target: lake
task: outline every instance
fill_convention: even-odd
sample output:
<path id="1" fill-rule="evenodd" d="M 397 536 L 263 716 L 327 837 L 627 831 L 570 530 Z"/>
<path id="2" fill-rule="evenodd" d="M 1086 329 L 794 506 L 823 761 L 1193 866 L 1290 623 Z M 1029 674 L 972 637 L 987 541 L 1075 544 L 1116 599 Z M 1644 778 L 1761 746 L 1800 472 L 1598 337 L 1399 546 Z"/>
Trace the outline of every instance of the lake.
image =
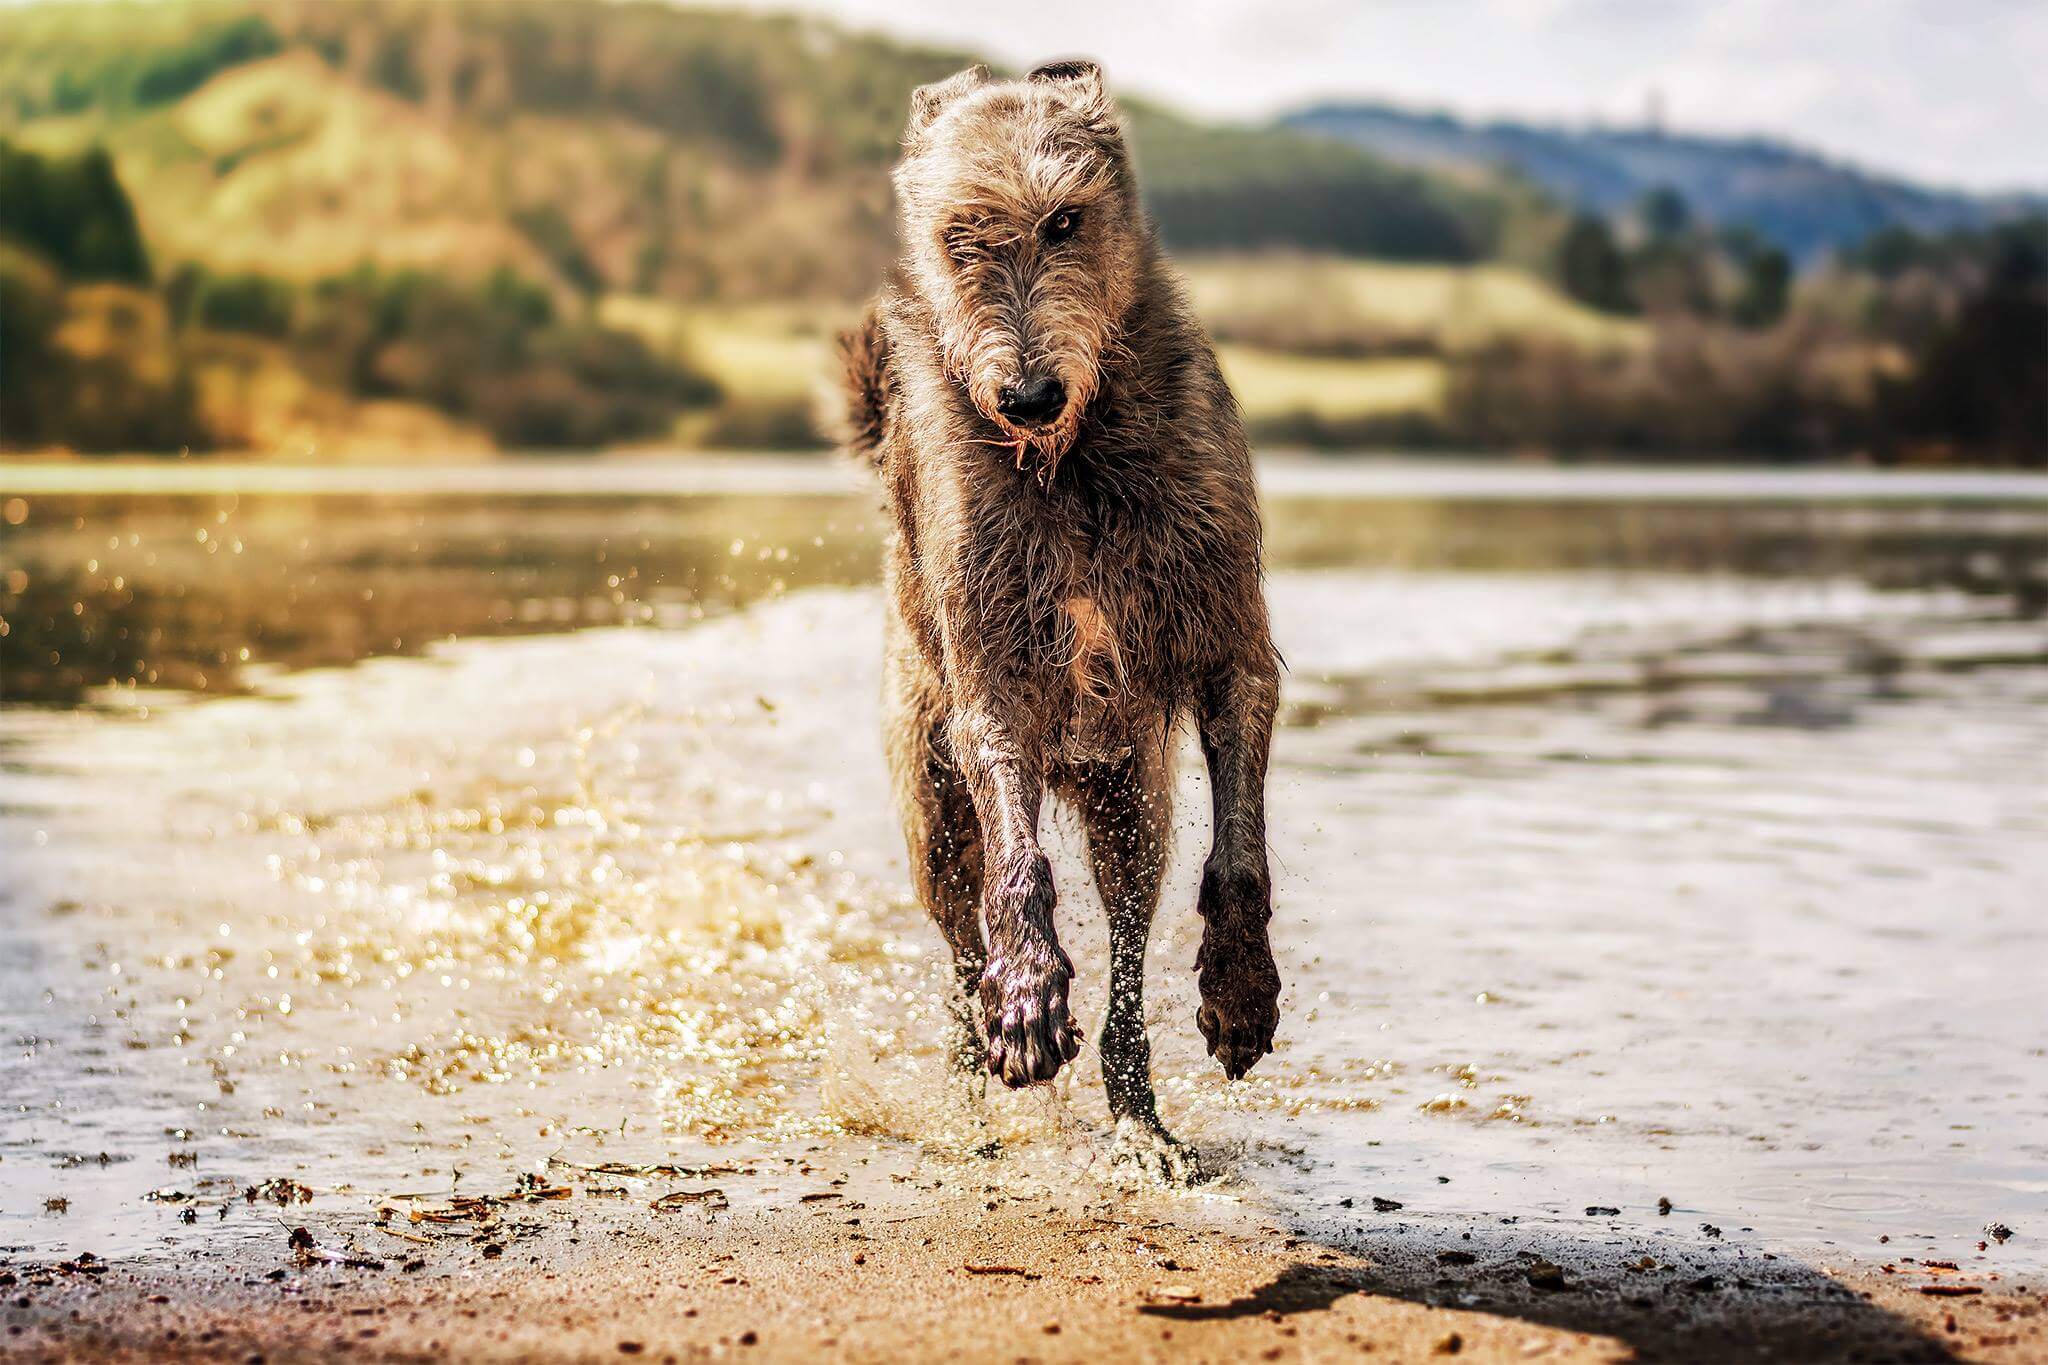
<path id="1" fill-rule="evenodd" d="M 394 470 L 0 465 L 0 850 L 1 1252 L 175 1256 L 190 1239 L 275 1234 L 249 1186 L 286 1176 L 333 1205 L 464 1180 L 497 1188 L 555 1158 L 717 1162 L 736 1152 L 930 1158 L 992 1180 L 1103 1180 L 1104 1114 L 1092 1048 L 1050 1089 L 965 1098 L 940 1061 L 944 954 L 910 896 L 879 754 L 878 500 L 850 469 L 793 460 L 699 464 L 610 460 Z M 1224 1171 L 1210 1191 L 1305 1225 L 1375 1195 L 1423 1213 L 1582 1223 L 1593 1206 L 1670 1239 L 1722 1238 L 1808 1254 L 1990 1256 L 2003 1268 L 2048 1262 L 2048 479 L 1275 463 L 1267 467 L 1270 593 L 1288 673 L 1271 780 L 1277 951 L 1286 985 L 1278 1050 L 1242 1084 L 1226 1085 L 1193 1030 L 1193 882 L 1207 823 L 1198 762 L 1182 761 L 1180 847 L 1152 946 L 1148 1003 L 1165 1116 Z M 1068 814 L 1050 814 L 1083 1028 L 1099 1022 L 1107 950 Z M 2022 1234 L 1979 1253 L 1987 1223 Z"/>

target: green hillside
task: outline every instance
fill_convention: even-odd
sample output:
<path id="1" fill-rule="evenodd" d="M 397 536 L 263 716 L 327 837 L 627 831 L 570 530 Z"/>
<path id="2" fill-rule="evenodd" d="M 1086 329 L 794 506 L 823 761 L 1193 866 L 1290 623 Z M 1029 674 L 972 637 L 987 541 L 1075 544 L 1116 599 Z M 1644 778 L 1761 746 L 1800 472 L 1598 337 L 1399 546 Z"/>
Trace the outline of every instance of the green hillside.
<path id="1" fill-rule="evenodd" d="M 104 142 L 138 202 L 147 239 L 158 260 L 317 278 L 367 262 L 485 272 L 501 264 L 564 289 L 736 300 L 856 296 L 876 279 L 892 250 L 886 181 L 910 88 L 966 65 L 968 54 L 920 49 L 795 17 L 713 12 L 657 3 L 408 3 L 404 0 L 189 0 L 166 4 L 35 5 L 0 11 L 0 130 L 30 148 L 65 152 Z M 1383 163 L 1357 150 L 1283 131 L 1209 127 L 1137 104 L 1131 122 L 1146 181 L 1170 242 L 1201 247 L 1288 245 L 1411 259 L 1465 260 L 1488 254 L 1499 211 L 1484 194 Z"/>

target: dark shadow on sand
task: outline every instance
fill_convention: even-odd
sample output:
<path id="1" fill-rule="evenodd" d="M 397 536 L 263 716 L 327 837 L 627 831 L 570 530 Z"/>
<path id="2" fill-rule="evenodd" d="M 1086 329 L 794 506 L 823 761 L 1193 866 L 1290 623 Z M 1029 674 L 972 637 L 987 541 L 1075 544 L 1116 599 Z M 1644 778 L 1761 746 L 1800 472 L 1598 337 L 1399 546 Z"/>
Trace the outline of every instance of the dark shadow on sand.
<path id="1" fill-rule="evenodd" d="M 1254 1291 L 1222 1303 L 1146 1305 L 1146 1316 L 1191 1322 L 1320 1312 L 1357 1293 L 1621 1339 L 1643 1360 L 1948 1361 L 1956 1358 L 1951 1346 L 1799 1259 L 1744 1245 L 1699 1244 L 1611 1227 L 1581 1235 L 1557 1228 L 1444 1219 L 1296 1236 L 1294 1260 Z M 1367 1266 L 1318 1263 L 1335 1252 L 1370 1261 Z"/>

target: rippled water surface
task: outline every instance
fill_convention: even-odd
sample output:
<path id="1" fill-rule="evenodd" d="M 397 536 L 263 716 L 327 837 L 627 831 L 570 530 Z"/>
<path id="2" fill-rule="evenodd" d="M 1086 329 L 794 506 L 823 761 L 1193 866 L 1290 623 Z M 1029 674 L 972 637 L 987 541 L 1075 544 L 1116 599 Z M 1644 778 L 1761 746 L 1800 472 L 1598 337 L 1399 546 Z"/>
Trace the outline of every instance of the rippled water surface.
<path id="1" fill-rule="evenodd" d="M 551 1156 L 692 1162 L 858 1149 L 1098 1178 L 1103 1112 L 1091 1051 L 1053 1090 L 976 1101 L 947 1080 L 940 1056 L 941 945 L 909 898 L 877 743 L 879 520 L 870 494 L 833 476 L 746 481 L 719 493 L 621 491 L 562 467 L 480 493 L 452 481 L 391 491 L 7 492 L 0 662 L 0 1086 L 0 1251 L 156 1251 L 269 1223 L 249 1187 L 283 1175 L 334 1201 L 472 1181 L 498 1188 Z M 1192 1030 L 1192 883 L 1206 817 L 1198 763 L 1182 763 L 1183 838 L 1150 957 L 1150 1013 L 1167 1117 L 1226 1171 L 1215 1191 L 1309 1220 L 1344 1197 L 1538 1222 L 1605 1205 L 1664 1226 L 1876 1254 L 1878 1236 L 1963 1251 L 1995 1220 L 2019 1230 L 2006 1261 L 2040 1265 L 2048 1229 L 2048 496 L 1904 497 L 1854 478 L 1796 499 L 1548 483 L 1491 495 L 1449 486 L 1361 496 L 1296 474 L 1271 501 L 1272 603 L 1290 670 L 1271 784 L 1284 1016 L 1279 1052 L 1242 1085 L 1225 1085 Z M 1065 937 L 1083 975 L 1077 1013 L 1099 1018 L 1105 947 L 1069 818 L 1055 811 Z"/>

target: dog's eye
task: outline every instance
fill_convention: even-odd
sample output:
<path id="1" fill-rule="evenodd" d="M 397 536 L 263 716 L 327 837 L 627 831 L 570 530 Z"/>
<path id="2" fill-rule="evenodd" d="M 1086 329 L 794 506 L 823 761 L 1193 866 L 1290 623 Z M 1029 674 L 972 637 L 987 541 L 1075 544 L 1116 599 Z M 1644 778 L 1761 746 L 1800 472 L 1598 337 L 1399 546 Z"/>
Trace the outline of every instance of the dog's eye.
<path id="1" fill-rule="evenodd" d="M 1065 209 L 1054 214 L 1046 220 L 1042 228 L 1042 235 L 1048 243 L 1057 244 L 1071 238 L 1077 230 L 1080 222 L 1080 215 L 1077 210 Z"/>
<path id="2" fill-rule="evenodd" d="M 963 267 L 972 265 L 981 254 L 981 244 L 972 227 L 956 226 L 946 230 L 943 238 L 945 251 L 954 264 Z"/>

